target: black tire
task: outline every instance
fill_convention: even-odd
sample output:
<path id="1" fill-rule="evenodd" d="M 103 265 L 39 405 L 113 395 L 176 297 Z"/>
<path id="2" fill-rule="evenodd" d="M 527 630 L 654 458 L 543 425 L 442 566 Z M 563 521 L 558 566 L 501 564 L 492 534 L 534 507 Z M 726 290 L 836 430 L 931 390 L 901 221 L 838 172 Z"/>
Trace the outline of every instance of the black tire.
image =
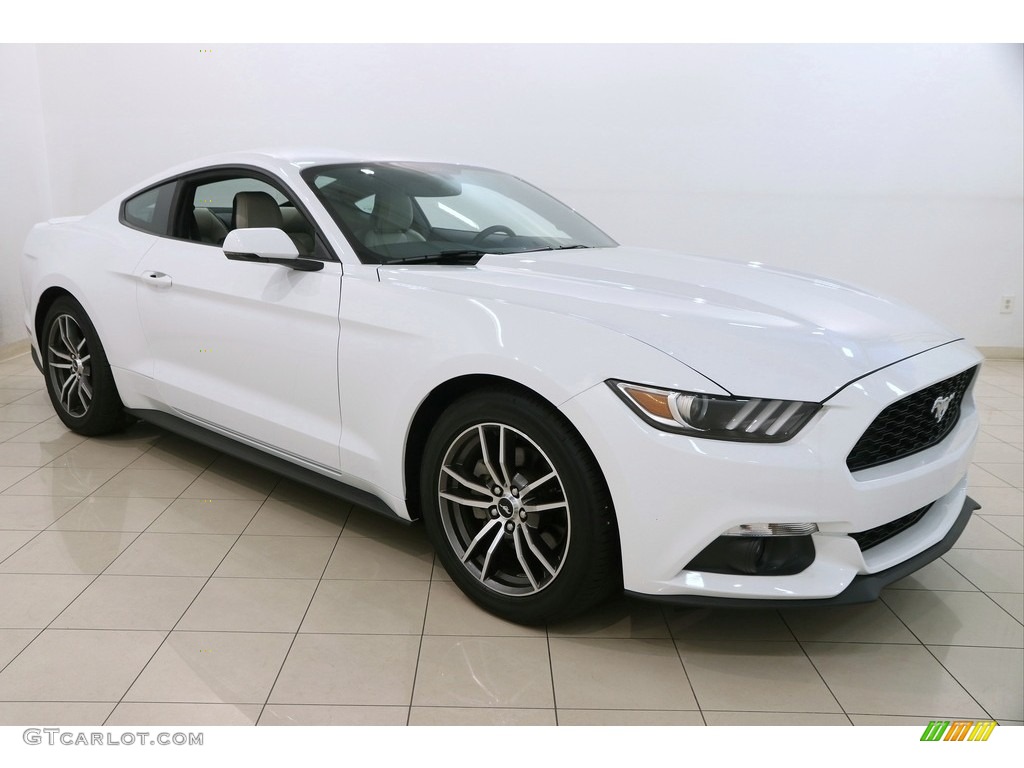
<path id="1" fill-rule="evenodd" d="M 105 352 L 95 328 L 81 305 L 69 296 L 61 296 L 54 301 L 46 314 L 40 340 L 40 348 L 47 391 L 58 416 L 67 427 L 78 434 L 92 436 L 105 434 L 122 429 L 128 421 L 113 378 Z"/>
<path id="2" fill-rule="evenodd" d="M 491 390 L 470 394 L 451 405 L 439 418 L 426 443 L 421 471 L 421 505 L 426 530 L 444 567 L 458 586 L 477 604 L 508 621 L 534 625 L 570 616 L 594 606 L 621 585 L 618 539 L 613 508 L 605 480 L 587 446 L 563 416 L 544 402 L 514 391 Z"/>

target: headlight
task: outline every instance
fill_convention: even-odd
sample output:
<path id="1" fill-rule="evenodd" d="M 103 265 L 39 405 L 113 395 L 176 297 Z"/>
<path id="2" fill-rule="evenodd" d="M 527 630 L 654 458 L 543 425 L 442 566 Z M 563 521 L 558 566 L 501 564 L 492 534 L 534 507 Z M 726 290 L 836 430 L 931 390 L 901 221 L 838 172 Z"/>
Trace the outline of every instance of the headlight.
<path id="1" fill-rule="evenodd" d="M 610 379 L 607 383 L 639 416 L 649 423 L 667 431 L 713 439 L 758 442 L 783 442 L 793 437 L 820 408 L 820 404 L 807 402 L 729 397 L 659 389 Z"/>

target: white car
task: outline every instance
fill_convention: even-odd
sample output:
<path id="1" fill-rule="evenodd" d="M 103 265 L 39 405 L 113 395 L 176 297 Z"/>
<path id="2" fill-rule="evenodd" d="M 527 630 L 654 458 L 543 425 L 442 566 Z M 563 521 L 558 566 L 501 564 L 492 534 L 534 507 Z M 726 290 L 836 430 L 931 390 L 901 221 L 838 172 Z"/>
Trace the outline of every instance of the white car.
<path id="1" fill-rule="evenodd" d="M 777 269 L 619 245 L 575 212 L 518 178 L 482 168 L 285 151 L 222 155 L 178 167 L 131 189 L 84 217 L 51 220 L 32 229 L 22 263 L 26 327 L 58 416 L 72 430 L 92 436 L 120 428 L 132 417 L 149 421 L 404 522 L 421 520 L 453 580 L 480 606 L 516 622 L 537 623 L 586 609 L 614 591 L 686 605 L 826 604 L 865 601 L 950 548 L 977 506 L 966 494 L 966 475 L 979 424 L 971 392 L 981 356 L 961 338 L 918 312 L 853 287 Z"/>

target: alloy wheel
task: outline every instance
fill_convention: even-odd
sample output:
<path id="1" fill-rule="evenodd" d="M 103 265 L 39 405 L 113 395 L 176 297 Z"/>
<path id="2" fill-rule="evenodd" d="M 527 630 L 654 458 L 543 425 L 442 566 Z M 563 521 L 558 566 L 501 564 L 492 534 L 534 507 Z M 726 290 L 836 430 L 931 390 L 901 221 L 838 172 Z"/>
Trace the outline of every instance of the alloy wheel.
<path id="1" fill-rule="evenodd" d="M 544 451 L 524 432 L 501 423 L 480 423 L 465 429 L 449 445 L 442 461 L 437 491 L 441 522 L 449 544 L 467 572 L 488 589 L 499 594 L 514 597 L 530 596 L 541 591 L 556 580 L 569 551 L 571 529 L 569 500 L 558 472 Z"/>
<path id="2" fill-rule="evenodd" d="M 93 397 L 91 354 L 86 337 L 75 318 L 68 314 L 60 314 L 51 325 L 47 345 L 47 363 L 49 375 L 61 407 L 71 416 L 78 418 L 84 417 L 88 413 Z"/>

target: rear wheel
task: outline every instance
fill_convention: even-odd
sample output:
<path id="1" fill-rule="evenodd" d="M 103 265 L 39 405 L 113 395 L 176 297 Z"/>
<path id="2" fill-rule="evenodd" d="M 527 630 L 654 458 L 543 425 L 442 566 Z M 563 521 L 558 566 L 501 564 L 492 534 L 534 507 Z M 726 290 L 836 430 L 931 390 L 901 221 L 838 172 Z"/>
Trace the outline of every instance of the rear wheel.
<path id="1" fill-rule="evenodd" d="M 494 391 L 472 394 L 453 404 L 439 419 L 426 443 L 421 483 L 425 527 L 451 577 L 474 601 L 495 614 L 519 623 L 536 624 L 582 611 L 605 598 L 618 582 L 618 547 L 612 505 L 603 477 L 584 442 L 557 411 L 538 401 L 518 393 Z"/>
<path id="2" fill-rule="evenodd" d="M 105 353 L 95 329 L 81 305 L 69 296 L 63 296 L 54 301 L 46 315 L 41 339 L 43 367 L 48 393 L 57 414 L 68 428 L 82 435 L 100 435 L 122 428 L 127 422 Z"/>

